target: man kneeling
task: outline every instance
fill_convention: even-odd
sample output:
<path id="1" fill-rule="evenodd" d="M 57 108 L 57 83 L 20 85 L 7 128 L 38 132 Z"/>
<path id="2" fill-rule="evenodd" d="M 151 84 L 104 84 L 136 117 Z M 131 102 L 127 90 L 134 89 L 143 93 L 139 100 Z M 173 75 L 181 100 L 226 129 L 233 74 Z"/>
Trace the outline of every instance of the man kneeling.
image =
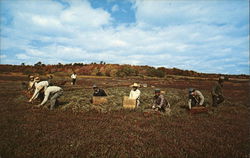
<path id="1" fill-rule="evenodd" d="M 200 91 L 198 90 L 192 89 L 194 88 L 189 88 L 189 95 L 188 106 L 190 111 L 192 107 L 197 106 L 202 106 L 204 102 L 204 97 Z"/>
<path id="2" fill-rule="evenodd" d="M 53 110 L 57 101 L 58 98 L 63 95 L 63 91 L 61 87 L 55 86 L 51 86 L 49 87 L 45 90 L 44 95 L 45 95 L 43 100 L 42 103 L 37 106 L 38 107 L 40 107 L 43 106 L 48 100 L 50 96 L 50 101 L 51 107 L 50 105 L 50 110 Z"/>
<path id="3" fill-rule="evenodd" d="M 159 111 L 164 112 L 171 107 L 170 106 L 170 105 L 166 99 L 165 100 L 163 93 L 162 95 L 160 89 L 156 89 L 155 91 L 155 95 L 153 99 L 153 104 L 152 108 L 156 111 Z"/>

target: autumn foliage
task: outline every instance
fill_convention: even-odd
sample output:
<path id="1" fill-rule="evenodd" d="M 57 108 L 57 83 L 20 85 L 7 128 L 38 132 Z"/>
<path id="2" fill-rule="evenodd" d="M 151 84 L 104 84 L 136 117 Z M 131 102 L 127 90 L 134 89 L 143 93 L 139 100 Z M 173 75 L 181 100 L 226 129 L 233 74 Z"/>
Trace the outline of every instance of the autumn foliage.
<path id="1" fill-rule="evenodd" d="M 23 65 L 0 65 L 0 70 L 2 73 L 17 72 L 21 72 L 28 75 L 36 73 L 39 74 L 50 74 L 67 75 L 75 72 L 79 75 L 105 76 L 114 77 L 121 77 L 138 76 L 143 77 L 147 76 L 152 77 L 164 77 L 167 75 L 192 76 L 193 77 L 207 77 L 212 78 L 217 77 L 221 74 L 208 74 L 187 70 L 183 70 L 175 68 L 169 68 L 161 67 L 157 68 L 149 66 L 138 66 L 130 65 L 108 64 L 103 63 L 98 64 L 94 63 L 88 64 L 77 63 L 71 64 L 66 64 L 48 65 L 43 64 L 39 62 L 33 65 L 35 66 L 26 65 L 22 64 Z M 249 78 L 249 75 L 226 75 L 226 77 L 243 78 Z"/>

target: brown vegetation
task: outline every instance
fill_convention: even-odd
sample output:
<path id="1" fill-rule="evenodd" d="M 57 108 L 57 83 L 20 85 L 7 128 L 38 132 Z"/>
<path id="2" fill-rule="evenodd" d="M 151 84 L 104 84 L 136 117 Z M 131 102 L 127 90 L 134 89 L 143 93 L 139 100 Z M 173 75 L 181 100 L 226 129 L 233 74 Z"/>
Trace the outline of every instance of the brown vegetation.
<path id="1" fill-rule="evenodd" d="M 214 82 L 212 79 L 190 79 L 174 76 L 167 78 L 138 78 L 134 77 L 124 78 L 94 77 L 79 76 L 76 86 L 71 86 L 69 77 L 54 75 L 55 83 L 66 82 L 66 84 L 62 85 L 65 93 L 60 99 L 60 106 L 50 112 L 47 107 L 41 108 L 34 108 L 34 104 L 27 103 L 27 98 L 22 94 L 23 87 L 21 83 L 27 81 L 27 76 L 21 74 L 9 75 L 0 75 L 0 157 L 42 157 L 144 157 L 190 157 L 195 158 L 202 157 L 206 158 L 217 157 L 225 158 L 232 157 L 249 157 L 250 150 L 249 129 L 250 125 L 249 121 L 250 117 L 249 106 L 249 81 L 230 80 L 225 83 L 224 90 L 226 101 L 218 108 L 208 107 L 208 112 L 193 115 L 184 108 L 187 101 L 187 87 L 199 88 L 205 96 L 207 105 L 211 105 L 210 89 Z M 154 89 L 154 87 L 159 87 L 166 92 L 166 98 L 170 102 L 172 111 L 170 116 L 158 114 L 145 114 L 144 111 L 150 108 Z M 130 90 L 128 86 L 135 82 L 146 83 L 149 87 L 140 89 L 142 93 L 141 100 L 141 107 L 134 110 L 124 110 L 122 106 L 122 100 L 124 95 L 128 95 Z M 105 89 L 109 96 L 108 102 L 100 105 L 92 105 L 89 101 L 93 92 L 91 87 L 94 83 Z"/>
<path id="2" fill-rule="evenodd" d="M 104 76 L 115 77 L 119 77 L 138 76 L 143 77 L 147 76 L 152 77 L 163 77 L 167 75 L 189 76 L 194 77 L 212 78 L 216 78 L 221 74 L 211 74 L 199 73 L 194 71 L 186 70 L 182 70 L 175 68 L 166 68 L 164 67 L 156 68 L 148 66 L 137 66 L 129 65 L 107 64 L 83 64 L 79 63 L 62 65 L 63 64 L 53 65 L 46 65 L 39 63 L 34 66 L 30 66 L 20 65 L 22 66 L 14 65 L 0 65 L 0 72 L 4 73 L 17 72 L 17 73 L 21 72 L 27 75 L 34 74 L 34 73 L 42 75 L 45 74 L 54 74 L 63 76 L 71 74 L 73 71 L 80 75 Z M 249 79 L 249 75 L 223 75 L 227 78 L 234 78 Z"/>

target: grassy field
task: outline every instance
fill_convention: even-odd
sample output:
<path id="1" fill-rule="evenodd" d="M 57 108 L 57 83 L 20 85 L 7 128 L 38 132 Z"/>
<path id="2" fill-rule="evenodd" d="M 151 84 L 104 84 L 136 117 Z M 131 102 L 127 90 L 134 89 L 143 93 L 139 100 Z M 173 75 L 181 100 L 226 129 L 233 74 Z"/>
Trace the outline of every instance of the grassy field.
<path id="1" fill-rule="evenodd" d="M 206 80 L 194 81 L 196 80 L 166 79 L 145 79 L 129 78 L 125 79 L 117 78 L 93 78 L 83 77 L 79 79 L 76 86 L 72 86 L 68 83 L 62 86 L 64 90 L 64 94 L 60 99 L 60 106 L 52 111 L 48 110 L 47 105 L 43 108 L 33 108 L 38 102 L 33 104 L 27 103 L 27 98 L 22 92 L 22 88 L 21 83 L 27 79 L 23 76 L 0 76 L 0 157 L 72 157 L 139 157 L 187 157 L 194 158 L 203 157 L 207 158 L 222 157 L 233 157 L 246 158 L 250 156 L 250 140 L 249 129 L 250 125 L 249 121 L 250 117 L 249 106 L 249 82 L 232 81 L 225 83 L 224 92 L 227 99 L 220 107 L 216 108 L 211 107 L 211 99 L 210 92 L 213 81 Z M 189 113 L 185 107 L 187 103 L 187 88 L 191 86 L 197 88 L 204 94 L 206 103 L 209 109 L 208 113 L 194 114 Z M 127 86 L 134 82 L 147 83 L 149 87 L 140 89 L 142 93 L 141 100 L 141 107 L 134 110 L 126 110 L 122 108 L 122 99 L 124 95 L 129 95 L 130 88 Z M 171 115 L 164 115 L 156 113 L 147 114 L 144 112 L 151 107 L 152 98 L 154 93 L 154 89 L 159 87 L 166 92 L 165 96 L 171 105 Z M 90 86 L 95 83 L 105 89 L 109 96 L 108 103 L 97 105 L 93 105 L 89 102 L 93 92 Z M 62 78 L 56 78 L 57 81 Z"/>

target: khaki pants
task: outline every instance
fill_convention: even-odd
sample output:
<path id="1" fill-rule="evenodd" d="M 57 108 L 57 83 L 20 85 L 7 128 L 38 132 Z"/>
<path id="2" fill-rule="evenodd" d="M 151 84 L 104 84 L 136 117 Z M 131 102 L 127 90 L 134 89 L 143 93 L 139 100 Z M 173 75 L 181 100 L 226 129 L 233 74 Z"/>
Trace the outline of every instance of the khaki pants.
<path id="1" fill-rule="evenodd" d="M 136 106 L 139 107 L 140 105 L 140 100 L 138 99 L 136 99 Z"/>
<path id="2" fill-rule="evenodd" d="M 57 92 L 51 97 L 50 101 L 51 105 L 50 108 L 51 110 L 54 109 L 55 105 L 56 105 L 57 101 L 58 98 L 63 95 L 63 91 L 62 90 L 58 92 Z"/>

